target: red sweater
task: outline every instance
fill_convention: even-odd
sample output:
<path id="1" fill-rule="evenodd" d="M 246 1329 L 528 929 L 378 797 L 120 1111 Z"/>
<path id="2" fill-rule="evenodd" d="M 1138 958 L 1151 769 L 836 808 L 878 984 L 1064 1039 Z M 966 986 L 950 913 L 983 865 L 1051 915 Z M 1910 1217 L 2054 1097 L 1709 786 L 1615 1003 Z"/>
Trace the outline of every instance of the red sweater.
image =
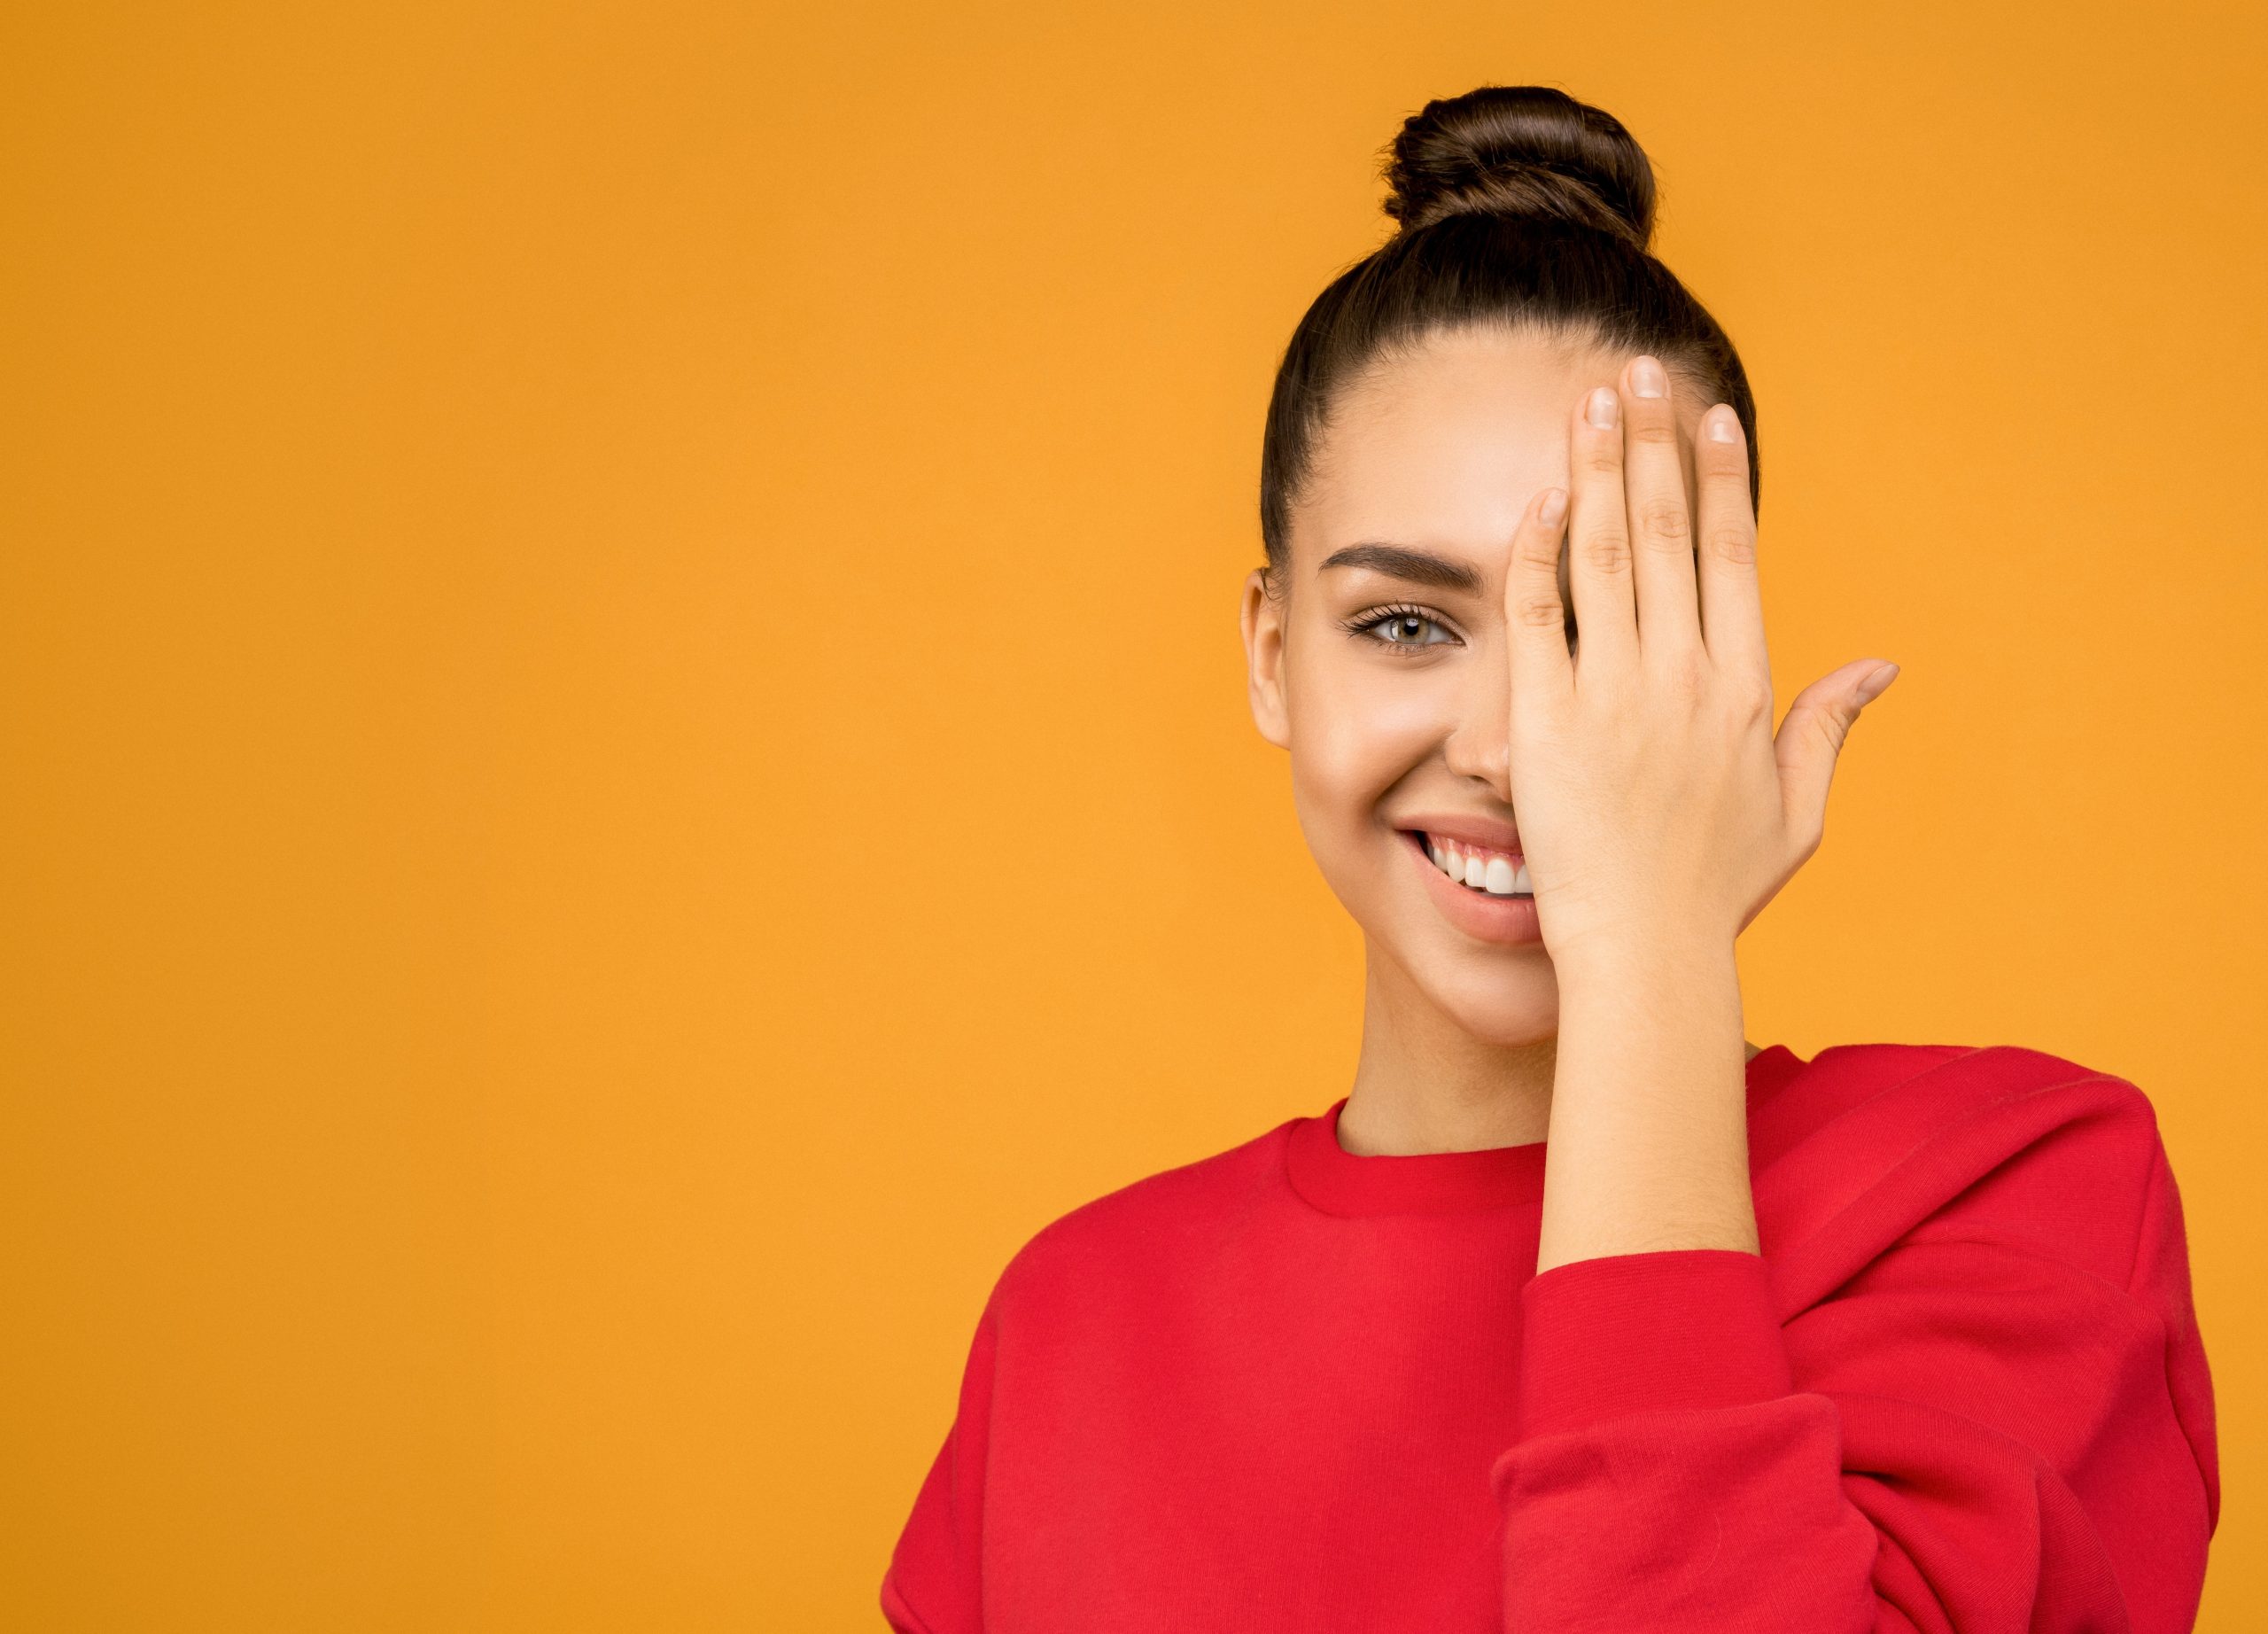
<path id="1" fill-rule="evenodd" d="M 1846 1045 L 1806 1060 L 1774 1045 L 1748 1065 L 1751 1174 L 1763 1253 L 1685 1249 L 1594 1257 L 1534 1274 L 1546 1147 L 1362 1158 L 1336 1144 L 1338 1104 L 1215 1156 L 1151 1177 L 1076 1210 L 1037 1233 L 1003 1272 L 977 1324 L 951 1431 L 925 1480 L 881 1589 L 884 1613 L 907 1634 L 1393 1633 L 1833 1634 L 1923 1630 L 1977 1634 L 2171 1634 L 2193 1628 L 2219 1499 L 2213 1391 L 2191 1297 L 2180 1198 L 2146 1095 L 2121 1079 L 2025 1048 Z"/>

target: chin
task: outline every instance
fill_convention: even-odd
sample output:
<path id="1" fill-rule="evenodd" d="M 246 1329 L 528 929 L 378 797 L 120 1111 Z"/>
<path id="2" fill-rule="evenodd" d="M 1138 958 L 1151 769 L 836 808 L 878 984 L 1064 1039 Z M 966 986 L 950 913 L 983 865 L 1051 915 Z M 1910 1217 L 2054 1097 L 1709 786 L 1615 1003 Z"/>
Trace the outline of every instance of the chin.
<path id="1" fill-rule="evenodd" d="M 1456 957 L 1430 947 L 1413 958 L 1393 954 L 1411 984 L 1465 1032 L 1482 1043 L 1506 1047 L 1534 1044 L 1555 1037 L 1558 1031 L 1558 992 L 1553 966 L 1540 947 L 1531 946 L 1514 955 Z"/>

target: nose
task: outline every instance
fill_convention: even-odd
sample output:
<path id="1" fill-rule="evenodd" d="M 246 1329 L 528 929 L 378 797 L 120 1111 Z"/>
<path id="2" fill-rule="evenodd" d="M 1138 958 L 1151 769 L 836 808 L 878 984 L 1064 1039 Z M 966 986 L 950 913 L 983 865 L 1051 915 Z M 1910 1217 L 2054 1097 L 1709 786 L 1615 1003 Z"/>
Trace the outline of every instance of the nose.
<path id="1" fill-rule="evenodd" d="M 1509 653 L 1500 646 L 1488 658 L 1459 666 L 1463 694 L 1455 701 L 1458 721 L 1444 742 L 1444 759 L 1451 772 L 1475 780 L 1504 805 L 1511 805 L 1509 761 L 1510 689 Z"/>

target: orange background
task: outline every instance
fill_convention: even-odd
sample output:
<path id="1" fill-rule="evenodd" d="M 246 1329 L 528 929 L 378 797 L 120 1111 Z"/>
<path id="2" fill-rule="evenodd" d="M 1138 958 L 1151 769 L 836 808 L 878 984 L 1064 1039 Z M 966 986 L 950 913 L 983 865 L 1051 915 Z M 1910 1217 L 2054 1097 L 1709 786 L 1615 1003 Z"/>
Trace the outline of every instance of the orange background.
<path id="1" fill-rule="evenodd" d="M 1854 656 L 1906 666 L 1845 751 L 1821 852 L 1742 941 L 1752 1039 L 2023 1043 L 2129 1077 L 2153 1096 L 2184 1188 L 2229 1492 L 2201 1627 L 2233 1631 L 2260 1599 L 2263 898 L 2263 13 L 2255 6 L 1588 7 L 574 5 L 15 5 L 0 28 L 6 362 L 0 508 L 4 725 L 0 1620 L 26 1630 L 873 1630 L 885 1558 L 942 1436 L 983 1296 L 1021 1242 L 1076 1203 L 1336 1100 L 1355 1059 L 1361 945 L 1300 843 L 1280 757 L 1250 727 L 1235 626 L 1271 370 L 1304 304 L 1386 231 L 1374 158 L 1408 112 L 1482 82 L 1556 83 L 1625 119 L 1658 167 L 1664 254 L 1741 343 L 1760 401 L 1765 585 L 1781 698 Z"/>

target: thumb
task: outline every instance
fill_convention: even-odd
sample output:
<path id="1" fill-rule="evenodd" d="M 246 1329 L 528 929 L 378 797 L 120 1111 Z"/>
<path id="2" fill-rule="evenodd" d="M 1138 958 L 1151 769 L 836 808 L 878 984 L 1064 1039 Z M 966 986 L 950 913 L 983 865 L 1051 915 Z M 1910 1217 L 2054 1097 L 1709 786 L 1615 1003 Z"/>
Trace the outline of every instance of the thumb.
<path id="1" fill-rule="evenodd" d="M 1813 682 L 1792 703 L 1775 739 L 1775 751 L 1782 782 L 1783 807 L 1791 826 L 1810 836 L 1814 845 L 1823 829 L 1824 810 L 1836 763 L 1848 735 L 1863 708 L 1896 680 L 1899 666 L 1880 659 L 1856 660 Z"/>

